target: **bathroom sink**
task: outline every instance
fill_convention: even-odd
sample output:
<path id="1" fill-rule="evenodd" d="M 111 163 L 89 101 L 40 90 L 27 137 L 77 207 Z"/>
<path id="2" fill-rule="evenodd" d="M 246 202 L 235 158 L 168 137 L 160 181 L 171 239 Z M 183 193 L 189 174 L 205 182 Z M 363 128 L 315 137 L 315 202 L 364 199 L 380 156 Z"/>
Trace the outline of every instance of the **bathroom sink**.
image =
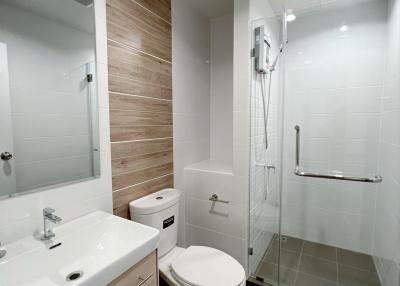
<path id="1" fill-rule="evenodd" d="M 159 230 L 135 222 L 123 219 L 101 211 L 97 211 L 54 228 L 55 238 L 45 243 L 34 237 L 30 236 L 6 245 L 7 255 L 0 260 L 0 286 L 31 286 L 66 285 L 71 286 L 80 285 L 97 286 L 106 285 L 123 273 L 146 256 L 156 249 L 159 238 Z M 72 273 L 77 273 L 71 277 L 73 281 L 68 281 L 67 276 Z"/>

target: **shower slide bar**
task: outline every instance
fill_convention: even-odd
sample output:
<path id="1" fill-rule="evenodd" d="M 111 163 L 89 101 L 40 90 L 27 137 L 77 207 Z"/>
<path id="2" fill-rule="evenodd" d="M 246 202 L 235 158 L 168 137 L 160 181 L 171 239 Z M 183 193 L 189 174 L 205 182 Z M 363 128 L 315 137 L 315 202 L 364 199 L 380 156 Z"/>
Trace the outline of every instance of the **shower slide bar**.
<path id="1" fill-rule="evenodd" d="M 294 170 L 295 175 L 305 177 L 319 178 L 336 180 L 351 181 L 361 182 L 374 183 L 379 183 L 383 180 L 381 176 L 377 175 L 376 175 L 372 177 L 360 177 L 350 176 L 339 174 L 331 174 L 315 173 L 303 171 L 300 166 L 300 127 L 297 125 L 294 127 L 296 131 L 296 145 L 295 172 Z"/>

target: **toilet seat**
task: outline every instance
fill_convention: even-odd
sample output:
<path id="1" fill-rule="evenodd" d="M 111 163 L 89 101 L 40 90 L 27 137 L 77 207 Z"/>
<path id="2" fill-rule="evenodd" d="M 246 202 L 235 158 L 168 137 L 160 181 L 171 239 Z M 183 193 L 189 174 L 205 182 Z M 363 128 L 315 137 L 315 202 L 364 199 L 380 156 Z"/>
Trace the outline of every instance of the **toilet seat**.
<path id="1" fill-rule="evenodd" d="M 173 277 L 180 285 L 189 286 L 209 286 L 213 285 L 226 286 L 236 286 L 243 285 L 243 281 L 245 280 L 245 273 L 243 267 L 231 256 L 219 250 L 213 248 L 201 246 L 191 246 L 182 252 L 183 253 L 173 260 L 170 266 L 170 270 Z"/>

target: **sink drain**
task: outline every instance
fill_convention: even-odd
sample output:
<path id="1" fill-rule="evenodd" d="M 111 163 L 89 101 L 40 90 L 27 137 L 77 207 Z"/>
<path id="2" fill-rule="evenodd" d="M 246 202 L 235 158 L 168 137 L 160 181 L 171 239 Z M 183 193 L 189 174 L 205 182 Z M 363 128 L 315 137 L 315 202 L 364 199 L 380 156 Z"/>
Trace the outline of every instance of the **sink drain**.
<path id="1" fill-rule="evenodd" d="M 83 275 L 83 271 L 75 271 L 71 273 L 66 276 L 66 281 L 74 281 L 82 277 Z"/>

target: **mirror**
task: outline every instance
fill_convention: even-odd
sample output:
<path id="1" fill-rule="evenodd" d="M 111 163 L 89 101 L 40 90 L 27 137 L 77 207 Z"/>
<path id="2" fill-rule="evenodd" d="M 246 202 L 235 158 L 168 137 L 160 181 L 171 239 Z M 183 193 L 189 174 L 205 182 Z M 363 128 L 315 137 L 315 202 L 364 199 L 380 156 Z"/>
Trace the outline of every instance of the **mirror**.
<path id="1" fill-rule="evenodd" d="M 90 179 L 100 175 L 99 143 L 98 132 L 98 107 L 96 89 L 95 42 L 95 32 L 93 0 L 0 0 L 0 178 L 0 199 L 28 192 L 38 191 L 59 185 Z"/>

